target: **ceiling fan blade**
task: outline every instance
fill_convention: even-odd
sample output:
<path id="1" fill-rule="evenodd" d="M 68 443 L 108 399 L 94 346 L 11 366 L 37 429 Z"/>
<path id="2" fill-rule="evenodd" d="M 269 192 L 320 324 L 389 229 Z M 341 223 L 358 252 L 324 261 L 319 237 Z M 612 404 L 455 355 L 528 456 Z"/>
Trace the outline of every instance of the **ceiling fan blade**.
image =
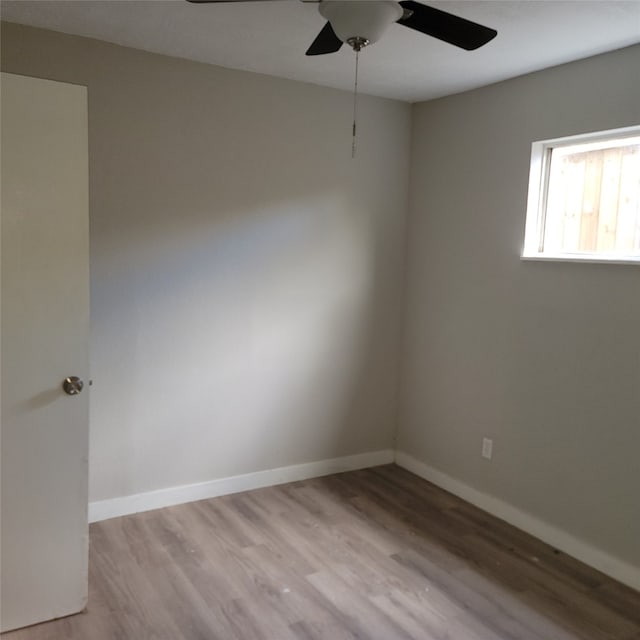
<path id="1" fill-rule="evenodd" d="M 341 47 L 343 43 L 336 35 L 329 21 L 327 22 L 305 54 L 309 56 L 327 54 L 337 52 Z"/>
<path id="2" fill-rule="evenodd" d="M 404 0 L 399 3 L 405 10 L 409 10 L 411 14 L 407 17 L 403 17 L 396 22 L 402 25 L 431 36 L 466 50 L 474 50 L 484 45 L 497 35 L 497 31 L 441 10 L 421 4 L 412 0 Z"/>

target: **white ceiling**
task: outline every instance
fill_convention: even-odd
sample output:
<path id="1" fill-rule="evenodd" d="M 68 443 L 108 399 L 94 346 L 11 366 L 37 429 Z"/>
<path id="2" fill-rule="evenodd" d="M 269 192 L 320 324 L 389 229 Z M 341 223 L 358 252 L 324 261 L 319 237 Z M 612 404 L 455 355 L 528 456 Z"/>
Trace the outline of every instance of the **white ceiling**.
<path id="1" fill-rule="evenodd" d="M 359 86 L 364 93 L 415 102 L 455 93 L 540 69 L 640 42 L 640 0 L 436 0 L 427 4 L 497 29 L 498 37 L 476 52 L 467 52 L 394 23 L 382 40 L 361 52 Z M 315 4 L 303 4 L 295 0 L 216 4 L 193 4 L 180 0 L 50 0 L 44 1 L 4 0 L 1 5 L 1 19 L 94 38 L 149 51 L 343 89 L 351 89 L 353 81 L 354 53 L 345 45 L 337 54 L 307 58 L 304 53 L 324 24 Z"/>

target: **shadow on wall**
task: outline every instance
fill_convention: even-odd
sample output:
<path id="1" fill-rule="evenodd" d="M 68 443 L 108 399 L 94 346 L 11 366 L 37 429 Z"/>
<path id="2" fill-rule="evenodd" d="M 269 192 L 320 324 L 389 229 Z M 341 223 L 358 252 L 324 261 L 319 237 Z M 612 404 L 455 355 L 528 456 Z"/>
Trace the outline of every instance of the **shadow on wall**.
<path id="1" fill-rule="evenodd" d="M 372 328 L 375 269 L 375 218 L 337 188 L 330 192 L 245 209 L 242 214 L 221 212 L 201 204 L 198 210 L 189 213 L 157 207 L 153 221 L 132 215 L 125 227 L 113 225 L 94 253 L 93 285 L 101 297 L 94 301 L 94 317 L 99 317 L 102 346 L 109 331 L 109 348 L 97 365 L 122 372 L 99 380 L 93 396 L 92 437 L 102 448 L 102 457 L 127 449 L 127 468 L 135 487 L 156 488 L 344 454 L 358 447 L 357 432 L 349 432 L 367 393 L 367 359 L 373 344 Z M 113 417 L 113 398 L 128 430 L 112 431 L 103 418 Z"/>

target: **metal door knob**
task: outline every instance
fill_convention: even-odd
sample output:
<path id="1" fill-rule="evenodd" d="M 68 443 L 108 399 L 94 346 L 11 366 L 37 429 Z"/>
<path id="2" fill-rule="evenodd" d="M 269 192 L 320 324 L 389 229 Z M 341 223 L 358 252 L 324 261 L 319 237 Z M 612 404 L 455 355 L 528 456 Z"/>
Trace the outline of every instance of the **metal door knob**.
<path id="1" fill-rule="evenodd" d="M 66 378 L 63 382 L 62 387 L 66 394 L 71 395 L 77 395 L 83 390 L 84 384 L 82 380 L 76 376 L 71 376 Z"/>

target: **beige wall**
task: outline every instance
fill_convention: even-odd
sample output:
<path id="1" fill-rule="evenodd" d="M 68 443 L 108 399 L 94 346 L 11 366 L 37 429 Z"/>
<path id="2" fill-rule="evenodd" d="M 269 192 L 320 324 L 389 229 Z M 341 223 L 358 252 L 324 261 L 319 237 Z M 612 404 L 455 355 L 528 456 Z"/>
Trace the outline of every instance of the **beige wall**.
<path id="1" fill-rule="evenodd" d="M 529 262 L 521 261 L 530 149 L 535 140 L 632 125 L 640 122 L 640 46 L 636 46 L 428 103 L 414 105 L 406 332 L 403 355 L 403 389 L 398 448 L 437 470 L 504 501 L 629 563 L 640 565 L 640 266 Z M 480 456 L 482 436 L 494 438 L 494 459 L 489 463 Z"/>
<path id="2" fill-rule="evenodd" d="M 396 415 L 397 361 L 402 296 L 404 232 L 408 182 L 410 106 L 387 99 L 361 98 L 358 159 L 350 159 L 351 97 L 349 93 L 155 55 L 82 38 L 7 24 L 2 29 L 2 66 L 5 71 L 87 85 L 89 103 L 92 329 L 90 497 L 93 501 L 275 467 L 392 447 Z"/>

